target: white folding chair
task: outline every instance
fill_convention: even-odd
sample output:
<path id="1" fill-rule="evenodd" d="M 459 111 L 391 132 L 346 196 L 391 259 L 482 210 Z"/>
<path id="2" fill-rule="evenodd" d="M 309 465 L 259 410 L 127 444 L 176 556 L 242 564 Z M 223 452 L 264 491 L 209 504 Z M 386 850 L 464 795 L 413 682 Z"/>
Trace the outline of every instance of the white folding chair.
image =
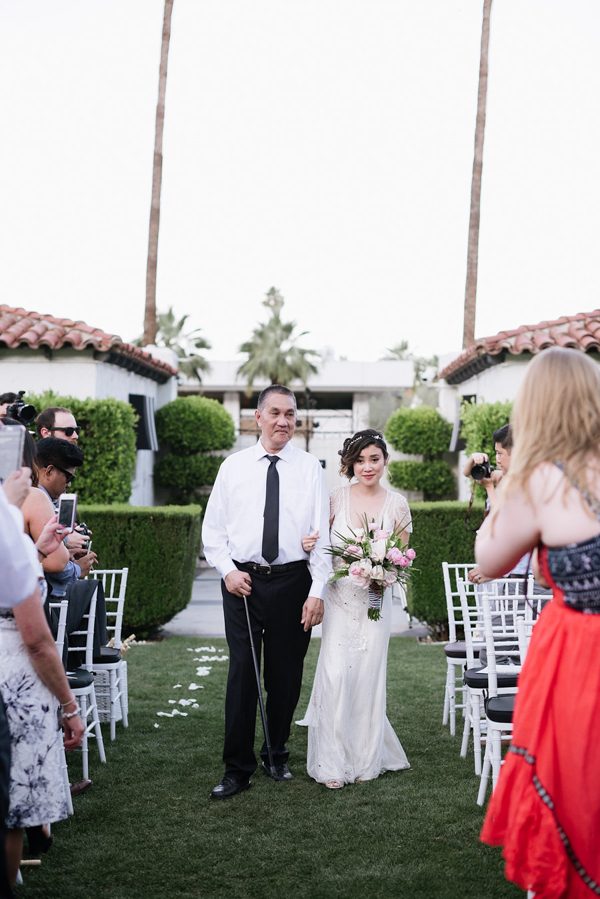
<path id="1" fill-rule="evenodd" d="M 59 657 L 62 665 L 66 627 L 68 607 L 68 600 L 64 599 L 56 602 L 49 601 L 48 606 L 50 613 L 54 612 L 57 617 L 56 622 L 56 632 L 55 643 Z M 66 752 L 63 743 L 62 747 L 63 757 L 62 768 L 65 793 L 69 815 L 73 815 L 74 811 L 72 800 L 66 756 Z"/>
<path id="2" fill-rule="evenodd" d="M 124 727 L 128 727 L 128 691 L 127 664 L 120 654 L 124 605 L 128 578 L 128 568 L 121 569 L 100 569 L 91 571 L 89 577 L 100 581 L 103 586 L 107 621 L 106 625 L 109 641 L 112 637 L 113 647 L 101 647 L 101 655 L 94 658 L 93 669 L 97 675 L 105 675 L 107 682 L 106 688 L 98 682 L 97 687 L 98 702 L 103 705 L 100 689 L 106 695 L 110 725 L 110 737 L 112 742 L 116 737 L 116 724 L 120 719 Z"/>
<path id="3" fill-rule="evenodd" d="M 497 591 L 487 589 L 485 584 L 480 596 L 485 638 L 488 694 L 485 704 L 486 718 L 486 745 L 477 800 L 480 806 L 484 804 L 490 770 L 492 774 L 492 785 L 496 786 L 502 761 L 501 748 L 502 740 L 508 741 L 512 733 L 512 722 L 518 675 L 521 669 L 521 651 L 519 645 L 519 621 L 531 621 L 530 608 L 524 592 L 500 596 Z M 528 594 L 532 588 L 532 577 L 528 583 Z M 509 682 L 511 677 L 516 679 L 513 686 Z"/>
<path id="4" fill-rule="evenodd" d="M 87 612 L 82 617 L 82 627 L 70 633 L 69 637 L 68 654 L 67 677 L 72 690 L 81 707 L 81 715 L 84 725 L 84 733 L 82 743 L 82 754 L 83 776 L 84 781 L 89 780 L 89 736 L 95 736 L 97 744 L 100 761 L 106 764 L 106 758 L 99 717 L 94 684 L 93 661 L 93 649 L 96 614 L 97 591 L 94 589 Z M 74 670 L 70 670 L 70 661 L 76 653 L 79 657 L 83 651 L 85 655 L 84 663 Z M 72 638 L 79 635 L 85 637 L 85 647 L 74 645 Z"/>
<path id="5" fill-rule="evenodd" d="M 462 626 L 462 614 L 457 582 L 459 578 L 463 580 L 467 593 L 472 593 L 475 587 L 467 579 L 468 572 L 474 567 L 474 563 L 452 563 L 442 562 L 442 569 L 448 617 L 449 641 L 444 648 L 447 666 L 444 694 L 443 717 L 442 722 L 444 726 L 449 723 L 451 736 L 455 736 L 456 722 L 456 709 L 462 709 L 466 715 L 466 692 L 463 681 L 463 673 L 467 662 L 465 642 L 457 640 L 457 626 Z M 457 703 L 457 693 L 460 693 L 461 701 Z"/>

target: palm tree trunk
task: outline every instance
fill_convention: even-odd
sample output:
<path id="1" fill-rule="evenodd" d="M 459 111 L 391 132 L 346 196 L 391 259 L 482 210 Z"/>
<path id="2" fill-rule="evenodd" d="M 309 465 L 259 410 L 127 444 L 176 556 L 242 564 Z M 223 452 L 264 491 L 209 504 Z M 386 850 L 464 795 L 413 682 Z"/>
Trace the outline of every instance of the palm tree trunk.
<path id="1" fill-rule="evenodd" d="M 475 133 L 468 243 L 466 284 L 465 293 L 462 349 L 472 344 L 475 338 L 475 330 L 480 220 L 482 172 L 487 96 L 489 43 L 492 0 L 484 0 L 483 10 L 477 112 Z"/>
<path id="2" fill-rule="evenodd" d="M 156 112 L 152 191 L 147 262 L 146 291 L 143 344 L 155 344 L 157 331 L 156 312 L 156 291 L 157 265 L 163 155 L 162 151 L 168 59 L 171 29 L 171 20 L 174 0 L 165 0 L 159 78 L 159 88 Z"/>

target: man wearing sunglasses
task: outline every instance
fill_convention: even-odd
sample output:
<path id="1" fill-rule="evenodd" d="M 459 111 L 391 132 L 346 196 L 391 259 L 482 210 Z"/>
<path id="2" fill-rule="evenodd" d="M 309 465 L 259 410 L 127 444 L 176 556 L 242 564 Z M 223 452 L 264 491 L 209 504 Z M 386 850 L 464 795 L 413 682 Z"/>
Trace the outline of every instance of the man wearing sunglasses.
<path id="1" fill-rule="evenodd" d="M 50 407 L 40 412 L 36 419 L 36 427 L 40 438 L 56 437 L 77 444 L 79 433 L 79 429 L 74 416 L 69 410 L 63 407 Z"/>

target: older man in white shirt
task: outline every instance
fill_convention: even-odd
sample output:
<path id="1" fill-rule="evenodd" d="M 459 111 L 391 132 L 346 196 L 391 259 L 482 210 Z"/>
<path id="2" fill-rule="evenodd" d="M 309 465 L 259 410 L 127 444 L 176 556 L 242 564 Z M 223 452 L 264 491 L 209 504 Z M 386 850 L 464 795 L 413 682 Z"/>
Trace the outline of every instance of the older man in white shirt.
<path id="1" fill-rule="evenodd" d="M 267 694 L 266 710 L 275 771 L 268 766 L 266 744 L 261 751 L 263 771 L 278 781 L 291 781 L 286 743 L 300 693 L 304 658 L 310 641 L 310 629 L 321 622 L 323 615 L 322 593 L 330 573 L 330 561 L 325 551 L 329 527 L 329 505 L 323 470 L 316 458 L 290 444 L 296 426 L 297 408 L 293 392 L 279 385 L 271 385 L 261 393 L 255 415 L 262 436 L 255 446 L 227 457 L 220 469 L 204 515 L 203 538 L 206 560 L 221 573 L 225 626 L 230 655 L 225 714 L 224 777 L 211 793 L 213 799 L 227 799 L 248 788 L 257 765 L 254 742 L 258 693 L 243 599 L 247 598 L 255 647 L 264 648 L 264 681 Z M 302 549 L 302 537 L 312 532 L 320 534 L 310 555 Z"/>

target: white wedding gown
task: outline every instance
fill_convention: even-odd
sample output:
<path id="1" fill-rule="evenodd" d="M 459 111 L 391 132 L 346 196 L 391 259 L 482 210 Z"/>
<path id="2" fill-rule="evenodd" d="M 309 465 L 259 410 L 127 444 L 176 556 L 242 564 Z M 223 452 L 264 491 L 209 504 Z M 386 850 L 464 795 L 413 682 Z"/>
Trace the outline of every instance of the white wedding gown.
<path id="1" fill-rule="evenodd" d="M 312 692 L 305 718 L 297 723 L 309 726 L 307 773 L 319 783 L 335 780 L 345 783 L 376 778 L 385 771 L 405 770 L 410 767 L 406 754 L 386 715 L 386 675 L 388 646 L 391 628 L 391 589 L 385 591 L 381 615 L 377 622 L 367 618 L 368 592 L 353 585 L 347 577 L 327 586 L 320 653 Z M 331 502 L 334 518 L 331 530 L 332 543 L 336 541 L 335 532 L 348 534 L 350 530 L 350 486 L 344 486 L 332 493 Z M 380 518 L 385 529 L 411 521 L 407 501 L 399 494 L 388 491 Z"/>

